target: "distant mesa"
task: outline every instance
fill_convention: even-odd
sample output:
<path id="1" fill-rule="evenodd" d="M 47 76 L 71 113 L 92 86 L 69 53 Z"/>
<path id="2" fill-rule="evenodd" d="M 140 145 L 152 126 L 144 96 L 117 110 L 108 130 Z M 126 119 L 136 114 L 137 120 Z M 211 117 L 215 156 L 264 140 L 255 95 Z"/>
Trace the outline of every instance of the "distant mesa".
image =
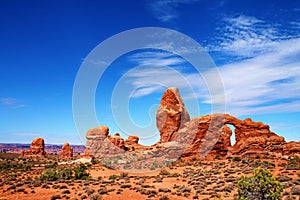
<path id="1" fill-rule="evenodd" d="M 43 138 L 35 138 L 32 142 L 30 146 L 30 148 L 31 149 L 22 151 L 21 156 L 24 157 L 42 157 L 46 155 L 45 148 L 45 143 Z"/>
<path id="2" fill-rule="evenodd" d="M 59 155 L 59 158 L 64 159 L 68 159 L 73 157 L 73 148 L 68 144 L 70 143 L 66 143 L 62 146 L 62 150 Z"/>
<path id="3" fill-rule="evenodd" d="M 193 158 L 206 159 L 223 158 L 234 155 L 245 156 L 252 156 L 270 154 L 268 155 L 279 156 L 300 154 L 300 142 L 291 142 L 287 143 L 284 138 L 271 131 L 269 126 L 260 122 L 256 122 L 249 118 L 242 120 L 228 114 L 214 114 L 196 117 L 191 120 L 186 108 L 177 88 L 168 88 L 163 95 L 157 112 L 156 119 L 157 127 L 160 133 L 160 141 L 151 146 L 144 146 L 139 144 L 139 138 L 136 136 L 130 136 L 125 141 L 117 132 L 113 137 L 109 133 L 109 128 L 106 126 L 100 126 L 89 130 L 86 135 L 86 156 L 93 156 L 99 159 L 112 155 L 121 154 L 125 152 L 132 152 L 146 154 L 156 156 L 156 158 L 163 155 L 165 159 L 169 159 L 176 158 L 179 153 L 181 158 Z M 236 142 L 232 145 L 230 138 L 235 133 Z M 230 129 L 228 125 L 234 126 L 234 132 Z"/>

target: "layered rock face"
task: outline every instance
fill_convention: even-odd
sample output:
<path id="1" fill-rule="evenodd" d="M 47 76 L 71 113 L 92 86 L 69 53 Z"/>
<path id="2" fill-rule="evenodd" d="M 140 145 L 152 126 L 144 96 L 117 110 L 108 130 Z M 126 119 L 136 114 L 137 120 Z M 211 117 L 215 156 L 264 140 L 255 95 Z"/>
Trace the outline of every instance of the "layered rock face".
<path id="1" fill-rule="evenodd" d="M 30 146 L 30 149 L 22 152 L 21 155 L 21 156 L 26 157 L 37 157 L 35 156 L 41 157 L 46 155 L 45 148 L 45 143 L 43 138 L 35 138 L 32 142 Z"/>
<path id="2" fill-rule="evenodd" d="M 156 117 L 157 123 L 157 127 L 160 133 L 160 141 L 150 147 L 138 144 L 139 138 L 136 136 L 129 136 L 127 140 L 122 139 L 118 133 L 110 137 L 108 127 L 102 126 L 88 130 L 87 135 L 86 134 L 87 142 L 86 148 L 88 153 L 98 158 L 106 154 L 112 154 L 130 151 L 142 152 L 149 151 L 148 153 L 152 154 L 158 157 L 162 156 L 166 159 L 174 159 L 180 157 L 197 157 L 207 159 L 212 159 L 217 157 L 225 157 L 229 155 L 252 155 L 272 153 L 278 155 L 287 155 L 300 154 L 300 142 L 294 142 L 286 143 L 283 137 L 277 135 L 271 131 L 269 126 L 260 122 L 255 122 L 249 118 L 242 120 L 227 114 L 214 114 L 197 117 L 191 120 L 180 95 L 177 88 L 169 88 L 164 93 L 159 106 Z M 234 133 L 236 142 L 232 146 L 230 138 Z M 228 125 L 234 126 L 234 131 L 231 130 Z"/>
<path id="3" fill-rule="evenodd" d="M 168 88 L 163 95 L 157 112 L 156 119 L 157 127 L 160 133 L 160 142 L 163 142 L 161 143 L 172 141 L 175 137 L 175 136 L 178 131 L 186 122 L 190 121 L 190 117 L 185 107 L 182 99 L 177 88 Z"/>
<path id="4" fill-rule="evenodd" d="M 73 150 L 71 146 L 70 147 L 69 143 L 65 143 L 62 148 L 62 152 L 61 150 L 59 157 L 62 159 L 66 159 L 74 157 L 73 156 Z"/>
<path id="5" fill-rule="evenodd" d="M 120 151 L 123 151 L 123 149 L 120 149 L 112 143 L 110 139 L 109 130 L 107 126 L 98 126 L 100 127 L 93 128 L 88 131 L 86 135 L 87 142 L 86 143 L 86 149 L 85 154 L 92 155 L 96 157 L 100 156 L 98 155 L 113 153 Z M 114 139 L 111 140 L 114 141 Z"/>

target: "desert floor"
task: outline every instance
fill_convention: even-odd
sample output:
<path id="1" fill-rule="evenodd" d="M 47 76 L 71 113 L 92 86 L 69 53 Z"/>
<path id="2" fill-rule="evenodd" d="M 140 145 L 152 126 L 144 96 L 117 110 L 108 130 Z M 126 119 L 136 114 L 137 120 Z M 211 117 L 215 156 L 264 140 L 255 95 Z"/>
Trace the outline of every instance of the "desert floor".
<path id="1" fill-rule="evenodd" d="M 191 161 L 179 162 L 175 165 L 164 168 L 146 172 L 127 172 L 109 169 L 99 163 L 96 163 L 87 165 L 87 171 L 91 176 L 86 180 L 63 180 L 61 179 L 52 181 L 48 180 L 40 180 L 40 176 L 48 169 L 56 170 L 61 168 L 65 169 L 75 167 L 67 165 L 64 166 L 56 165 L 57 159 L 54 155 L 51 157 L 41 159 L 19 158 L 17 154 L 1 153 L 0 162 L 0 199 L 77 199 L 105 199 L 110 200 L 123 199 L 149 199 L 158 200 L 200 199 L 237 199 L 237 183 L 242 174 L 251 175 L 253 170 L 260 167 L 270 170 L 275 177 L 283 184 L 285 188 L 282 194 L 282 199 L 286 199 L 300 200 L 300 160 L 291 158 L 285 159 L 265 158 L 227 158 L 223 160 L 205 161 Z"/>

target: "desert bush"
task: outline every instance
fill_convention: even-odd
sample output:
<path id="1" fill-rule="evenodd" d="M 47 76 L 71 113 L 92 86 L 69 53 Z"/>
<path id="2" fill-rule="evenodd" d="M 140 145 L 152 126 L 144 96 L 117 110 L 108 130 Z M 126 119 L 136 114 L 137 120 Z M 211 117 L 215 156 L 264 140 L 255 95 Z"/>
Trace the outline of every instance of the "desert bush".
<path id="1" fill-rule="evenodd" d="M 56 171 L 55 171 L 51 169 L 47 169 L 39 178 L 40 180 L 45 181 L 54 181 L 58 180 L 58 176 L 59 177 Z"/>
<path id="2" fill-rule="evenodd" d="M 292 195 L 300 195 L 300 186 L 296 186 L 292 187 L 291 191 Z"/>
<path id="3" fill-rule="evenodd" d="M 129 184 L 123 184 L 119 187 L 122 188 L 131 188 L 131 185 Z"/>
<path id="4" fill-rule="evenodd" d="M 241 161 L 241 158 L 237 156 L 235 156 L 234 158 L 233 156 L 233 161 Z"/>
<path id="5" fill-rule="evenodd" d="M 274 168 L 275 166 L 275 164 L 271 162 L 267 161 L 261 161 L 263 162 L 259 161 L 254 161 L 256 162 L 252 163 L 252 167 L 256 167 L 269 168 Z"/>
<path id="6" fill-rule="evenodd" d="M 281 193 L 283 190 L 283 185 L 279 182 L 276 179 L 271 173 L 271 172 L 262 168 L 259 168 L 253 171 L 254 175 L 252 176 L 245 176 L 243 175 L 238 182 L 238 191 L 239 199 L 242 200 L 250 200 L 254 199 L 267 200 L 275 200 L 280 199 Z"/>
<path id="7" fill-rule="evenodd" d="M 85 180 L 89 178 L 90 176 L 90 175 L 87 171 L 86 173 L 87 167 L 86 165 L 81 163 L 82 164 L 80 164 L 73 169 L 74 171 L 74 179 L 81 180 Z"/>
<path id="8" fill-rule="evenodd" d="M 64 180 L 68 180 L 72 179 L 72 175 L 73 173 L 72 169 L 68 168 L 64 169 L 59 169 L 58 172 L 58 178 Z"/>
<path id="9" fill-rule="evenodd" d="M 128 177 L 128 173 L 127 172 L 123 172 L 121 173 L 120 174 L 120 178 L 124 178 Z"/>
<path id="10" fill-rule="evenodd" d="M 101 198 L 102 200 L 101 195 L 97 194 L 93 194 L 90 196 L 90 200 L 101 200 Z"/>
<path id="11" fill-rule="evenodd" d="M 165 169 L 162 169 L 159 174 L 161 175 L 165 175 L 166 176 L 170 175 L 170 172 Z"/>
<path id="12" fill-rule="evenodd" d="M 56 194 L 51 196 L 51 200 L 54 200 L 61 199 L 61 196 Z"/>
<path id="13" fill-rule="evenodd" d="M 119 176 L 115 174 L 111 175 L 109 178 L 110 180 L 114 180 L 118 178 L 119 178 Z"/>
<path id="14" fill-rule="evenodd" d="M 300 169 L 300 165 L 299 162 L 300 162 L 298 157 L 293 158 L 295 159 L 290 159 L 288 162 L 287 166 L 286 167 L 287 170 L 298 170 Z"/>
<path id="15" fill-rule="evenodd" d="M 168 188 L 159 188 L 159 192 L 161 192 L 168 193 L 172 191 Z"/>
<path id="16" fill-rule="evenodd" d="M 169 200 L 169 197 L 166 195 L 164 195 L 160 197 L 159 200 Z"/>
<path id="17" fill-rule="evenodd" d="M 91 194 L 95 193 L 95 190 L 92 188 L 87 187 L 84 189 L 88 196 L 93 195 Z"/>
<path id="18" fill-rule="evenodd" d="M 66 189 L 67 190 L 63 190 L 62 193 L 63 194 L 70 194 L 71 193 L 70 190 Z"/>
<path id="19" fill-rule="evenodd" d="M 278 181 L 283 182 L 287 182 L 292 180 L 292 178 L 288 176 L 278 176 L 277 179 Z"/>

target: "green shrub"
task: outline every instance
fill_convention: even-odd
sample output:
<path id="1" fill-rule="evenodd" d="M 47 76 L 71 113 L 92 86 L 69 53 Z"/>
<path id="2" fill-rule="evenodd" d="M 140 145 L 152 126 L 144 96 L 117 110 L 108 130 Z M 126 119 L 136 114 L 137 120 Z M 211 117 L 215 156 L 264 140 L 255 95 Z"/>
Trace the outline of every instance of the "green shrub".
<path id="1" fill-rule="evenodd" d="M 241 158 L 237 156 L 235 156 L 234 158 L 233 156 L 233 161 L 241 161 Z"/>
<path id="2" fill-rule="evenodd" d="M 89 178 L 90 176 L 90 175 L 87 171 L 86 173 L 87 167 L 86 165 L 81 163 L 82 164 L 80 164 L 73 169 L 74 171 L 74 179 L 78 179 L 85 180 Z"/>
<path id="3" fill-rule="evenodd" d="M 59 169 L 58 171 L 58 175 L 59 179 L 65 180 L 69 180 L 72 179 L 72 175 L 73 173 L 72 169 L 68 168 L 64 169 Z"/>
<path id="4" fill-rule="evenodd" d="M 43 181 L 54 181 L 58 180 L 59 177 L 57 172 L 51 169 L 47 169 L 40 177 L 39 179 Z"/>
<path id="5" fill-rule="evenodd" d="M 161 175 L 165 175 L 166 176 L 170 175 L 170 172 L 165 169 L 162 169 L 159 174 Z"/>
<path id="6" fill-rule="evenodd" d="M 280 199 L 281 195 L 281 193 L 283 190 L 283 185 L 279 182 L 276 179 L 271 173 L 271 172 L 262 168 L 259 168 L 253 171 L 254 175 L 252 176 L 245 176 L 243 175 L 238 182 L 238 191 L 239 199 L 242 200 L 251 200 L 255 199 L 264 200 L 275 200 Z"/>
<path id="7" fill-rule="evenodd" d="M 109 178 L 110 180 L 114 180 L 118 178 L 119 178 L 119 176 L 115 174 L 111 175 Z"/>
<path id="8" fill-rule="evenodd" d="M 293 158 L 295 159 L 290 159 L 288 162 L 287 166 L 286 167 L 287 170 L 298 170 L 300 169 L 300 165 L 299 162 L 300 162 L 298 157 Z"/>
<path id="9" fill-rule="evenodd" d="M 127 172 L 123 172 L 121 173 L 120 174 L 120 178 L 124 178 L 128 177 L 128 173 Z"/>

